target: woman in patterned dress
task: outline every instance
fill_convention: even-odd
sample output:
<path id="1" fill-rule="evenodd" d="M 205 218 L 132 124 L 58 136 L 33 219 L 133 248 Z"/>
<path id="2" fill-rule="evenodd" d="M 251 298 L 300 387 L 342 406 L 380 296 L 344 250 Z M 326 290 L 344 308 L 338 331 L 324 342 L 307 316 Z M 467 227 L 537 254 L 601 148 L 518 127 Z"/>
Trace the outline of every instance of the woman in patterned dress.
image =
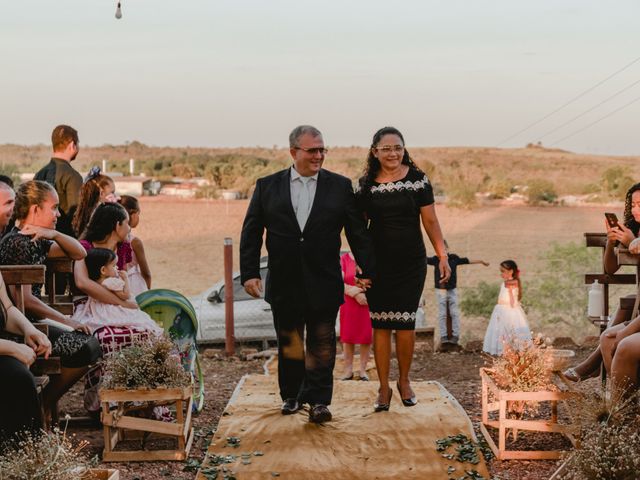
<path id="1" fill-rule="evenodd" d="M 418 403 L 410 384 L 409 375 L 415 343 L 415 321 L 419 300 L 423 290 L 426 272 L 426 252 L 422 235 L 421 222 L 440 260 L 440 274 L 443 281 L 449 280 L 450 272 L 443 237 L 435 211 L 432 187 L 426 175 L 414 164 L 405 148 L 404 138 L 398 130 L 392 127 L 384 127 L 375 133 L 368 156 L 365 174 L 359 181 L 358 195 L 362 209 L 369 221 L 369 228 L 374 242 L 378 273 L 367 294 L 374 333 L 374 356 L 380 384 L 374 408 L 375 412 L 388 410 L 392 394 L 389 384 L 389 375 L 391 352 L 391 332 L 396 329 L 396 349 L 399 371 L 399 378 L 396 385 L 404 406 L 412 406 Z"/>

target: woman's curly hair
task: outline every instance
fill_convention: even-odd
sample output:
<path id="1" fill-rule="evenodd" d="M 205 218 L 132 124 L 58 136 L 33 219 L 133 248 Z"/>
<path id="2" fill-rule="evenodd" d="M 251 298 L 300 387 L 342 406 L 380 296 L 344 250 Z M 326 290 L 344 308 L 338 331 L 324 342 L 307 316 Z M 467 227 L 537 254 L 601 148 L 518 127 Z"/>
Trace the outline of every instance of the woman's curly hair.
<path id="1" fill-rule="evenodd" d="M 625 200 L 624 217 L 624 225 L 632 231 L 635 236 L 638 236 L 640 229 L 640 223 L 636 222 L 631 212 L 632 208 L 632 199 L 633 193 L 640 190 L 640 183 L 637 183 L 631 187 L 630 187 L 626 194 Z"/>

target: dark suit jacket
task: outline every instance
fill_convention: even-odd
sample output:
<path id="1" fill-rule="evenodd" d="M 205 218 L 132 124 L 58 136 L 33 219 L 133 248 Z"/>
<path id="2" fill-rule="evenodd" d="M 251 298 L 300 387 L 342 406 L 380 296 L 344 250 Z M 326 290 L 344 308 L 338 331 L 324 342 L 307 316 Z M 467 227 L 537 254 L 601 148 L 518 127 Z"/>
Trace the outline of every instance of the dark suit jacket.
<path id="1" fill-rule="evenodd" d="M 341 232 L 343 227 L 357 263 L 363 270 L 361 277 L 374 279 L 375 271 L 373 247 L 362 212 L 358 209 L 350 179 L 323 169 L 319 172 L 314 200 L 304 231 L 300 231 L 291 201 L 290 184 L 290 170 L 286 169 L 258 180 L 244 220 L 240 245 L 240 266 L 242 283 L 252 278 L 260 278 L 259 265 L 263 234 L 266 228 L 266 246 L 268 253 L 268 272 L 265 288 L 265 300 L 271 304 L 286 306 L 307 305 L 314 309 L 327 308 L 336 308 L 344 302 L 343 285 L 340 263 Z"/>

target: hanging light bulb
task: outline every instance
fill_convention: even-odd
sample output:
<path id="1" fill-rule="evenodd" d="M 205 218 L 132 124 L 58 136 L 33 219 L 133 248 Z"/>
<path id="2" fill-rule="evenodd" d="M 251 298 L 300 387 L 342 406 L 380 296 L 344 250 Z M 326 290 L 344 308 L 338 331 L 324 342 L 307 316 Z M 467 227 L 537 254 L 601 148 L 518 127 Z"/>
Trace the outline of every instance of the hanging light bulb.
<path id="1" fill-rule="evenodd" d="M 118 1 L 115 16 L 116 19 L 121 19 L 122 17 L 121 3 L 119 2 Z"/>

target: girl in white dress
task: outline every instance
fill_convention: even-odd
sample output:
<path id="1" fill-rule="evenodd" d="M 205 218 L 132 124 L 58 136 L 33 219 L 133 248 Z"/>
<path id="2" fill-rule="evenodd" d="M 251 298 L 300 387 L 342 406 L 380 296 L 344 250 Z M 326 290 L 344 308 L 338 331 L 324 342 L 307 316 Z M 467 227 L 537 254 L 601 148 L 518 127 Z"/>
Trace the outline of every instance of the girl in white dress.
<path id="1" fill-rule="evenodd" d="M 516 347 L 531 341 L 531 334 L 525 314 L 520 304 L 522 293 L 520 275 L 517 264 L 512 260 L 506 260 L 500 263 L 500 274 L 504 281 L 501 285 L 497 304 L 494 308 L 484 339 L 483 351 L 493 355 L 502 355 L 504 344 L 511 344 Z"/>
<path id="2" fill-rule="evenodd" d="M 135 236 L 131 232 L 127 239 L 130 243 L 132 248 L 132 261 L 127 264 L 127 271 L 131 295 L 135 298 L 139 294 L 146 291 L 151 288 L 151 274 L 148 262 L 145 253 L 143 244 L 141 239 Z M 129 195 L 122 195 L 118 201 L 127 211 L 129 215 L 129 224 L 132 230 L 138 226 L 140 219 L 140 206 L 137 198 Z"/>
<path id="3" fill-rule="evenodd" d="M 98 329 L 105 326 L 138 327 L 160 336 L 164 331 L 149 315 L 139 309 L 132 309 L 117 305 L 103 303 L 90 296 L 85 304 L 78 307 L 74 314 L 73 319 L 90 327 L 93 332 Z M 117 265 L 117 255 L 111 250 L 103 248 L 94 248 L 88 251 L 85 261 L 89 278 L 115 293 L 118 297 L 124 300 L 132 300 L 129 289 L 128 277 L 125 271 L 118 272 Z"/>

